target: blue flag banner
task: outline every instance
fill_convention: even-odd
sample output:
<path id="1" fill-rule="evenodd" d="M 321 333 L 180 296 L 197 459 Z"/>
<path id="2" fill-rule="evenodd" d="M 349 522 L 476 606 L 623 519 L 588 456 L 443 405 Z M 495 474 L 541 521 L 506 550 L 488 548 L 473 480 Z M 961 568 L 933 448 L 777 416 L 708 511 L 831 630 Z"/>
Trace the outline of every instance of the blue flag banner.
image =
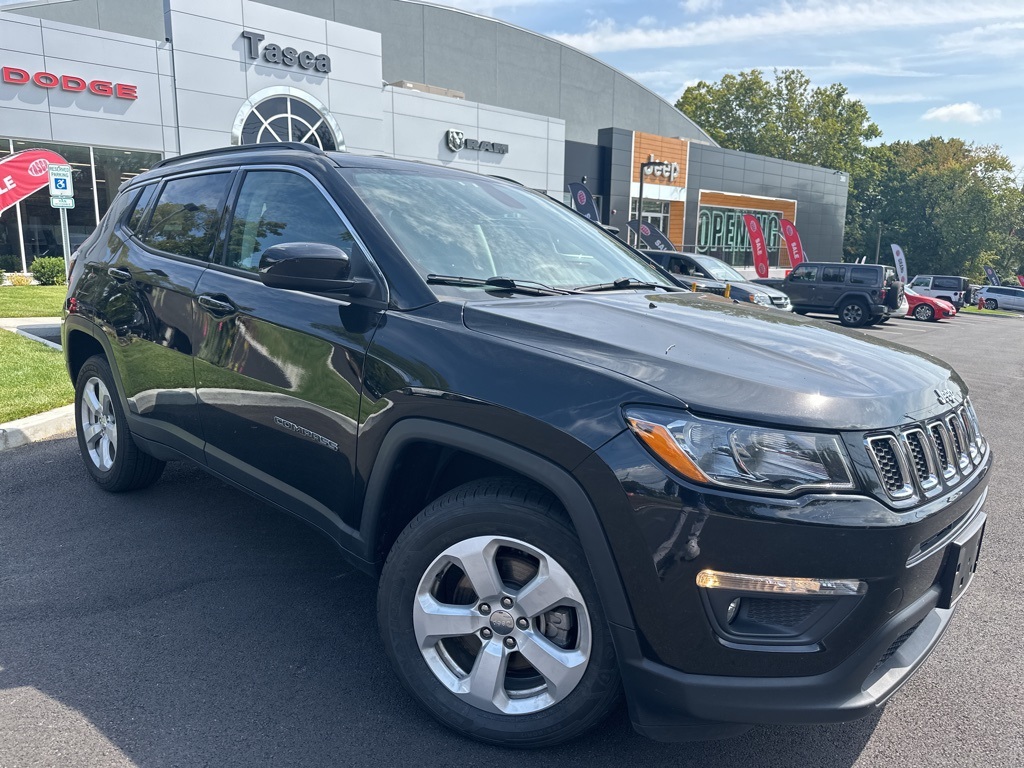
<path id="1" fill-rule="evenodd" d="M 665 251 L 676 251 L 675 247 L 666 235 L 649 223 L 634 219 L 627 223 L 628 228 L 634 232 L 642 242 L 646 244 L 650 249 Z"/>
<path id="2" fill-rule="evenodd" d="M 987 277 L 990 284 L 996 286 L 1000 286 L 1001 282 L 999 277 L 993 268 L 993 267 L 987 265 L 983 267 Z"/>
<path id="3" fill-rule="evenodd" d="M 582 215 L 596 223 L 601 223 L 600 216 L 593 196 L 584 184 L 578 183 L 570 183 L 568 186 L 572 199 L 572 205 L 574 209 Z"/>

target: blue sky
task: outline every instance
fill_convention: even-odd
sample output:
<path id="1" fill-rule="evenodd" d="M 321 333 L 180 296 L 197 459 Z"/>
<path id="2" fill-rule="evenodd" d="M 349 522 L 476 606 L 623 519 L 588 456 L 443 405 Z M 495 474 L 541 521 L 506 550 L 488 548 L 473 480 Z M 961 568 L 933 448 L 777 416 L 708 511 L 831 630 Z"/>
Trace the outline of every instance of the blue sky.
<path id="1" fill-rule="evenodd" d="M 935 135 L 962 138 L 976 144 L 999 144 L 1024 176 L 1024 105 L 1022 75 L 1024 56 L 1024 0 L 647 0 L 590 0 L 587 4 L 562 0 L 438 0 L 446 4 L 501 19 L 560 40 L 589 53 L 637 79 L 673 103 L 687 86 L 700 80 L 717 81 L 725 74 L 759 67 L 770 77 L 772 68 L 800 68 L 818 85 L 844 83 L 852 96 L 863 101 L 883 133 L 882 141 L 916 141 Z"/>

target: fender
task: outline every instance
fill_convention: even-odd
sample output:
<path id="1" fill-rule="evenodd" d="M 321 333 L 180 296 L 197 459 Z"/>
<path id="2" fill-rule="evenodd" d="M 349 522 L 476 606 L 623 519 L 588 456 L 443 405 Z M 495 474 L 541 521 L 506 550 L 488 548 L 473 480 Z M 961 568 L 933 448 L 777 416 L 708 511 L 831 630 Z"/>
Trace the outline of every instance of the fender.
<path id="1" fill-rule="evenodd" d="M 622 581 L 598 515 L 586 492 L 572 475 L 541 456 L 491 436 L 466 428 L 422 418 L 412 418 L 399 421 L 386 435 L 373 465 L 364 499 L 360 538 L 367 549 L 368 559 L 374 555 L 369 550 L 376 540 L 384 512 L 381 507 L 392 469 L 403 448 L 411 442 L 431 442 L 472 453 L 513 470 L 543 486 L 560 501 L 572 520 L 591 569 L 601 600 L 610 622 L 632 629 L 634 624 Z"/>
<path id="2" fill-rule="evenodd" d="M 128 402 L 123 393 L 124 389 L 108 335 L 93 321 L 80 314 L 66 314 L 62 326 L 62 343 L 66 367 L 73 386 L 77 383 L 71 375 L 69 339 L 74 331 L 83 332 L 99 343 L 102 348 L 108 364 L 114 377 L 118 396 L 125 414 L 131 414 Z"/>

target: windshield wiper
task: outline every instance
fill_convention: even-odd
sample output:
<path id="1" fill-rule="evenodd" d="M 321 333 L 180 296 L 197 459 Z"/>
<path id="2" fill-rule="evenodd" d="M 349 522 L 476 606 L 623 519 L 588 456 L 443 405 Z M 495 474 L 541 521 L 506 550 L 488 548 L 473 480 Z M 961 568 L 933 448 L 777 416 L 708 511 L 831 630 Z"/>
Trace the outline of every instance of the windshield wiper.
<path id="1" fill-rule="evenodd" d="M 468 277 L 432 274 L 428 274 L 426 279 L 428 283 L 461 287 L 475 287 L 494 288 L 510 292 L 537 296 L 560 295 L 568 295 L 575 292 L 556 288 L 535 281 L 525 280 L 517 280 L 506 277 L 496 276 L 484 279 Z"/>
<path id="2" fill-rule="evenodd" d="M 631 289 L 649 289 L 662 288 L 667 290 L 671 290 L 669 286 L 640 280 L 628 277 L 622 277 L 612 282 L 579 287 L 575 290 L 582 292 L 594 292 Z"/>

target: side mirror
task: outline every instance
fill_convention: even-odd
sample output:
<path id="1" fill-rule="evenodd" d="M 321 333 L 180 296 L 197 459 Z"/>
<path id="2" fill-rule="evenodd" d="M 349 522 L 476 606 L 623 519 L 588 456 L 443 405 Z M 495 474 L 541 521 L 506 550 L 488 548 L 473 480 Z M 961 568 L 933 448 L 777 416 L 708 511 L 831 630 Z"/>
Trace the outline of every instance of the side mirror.
<path id="1" fill-rule="evenodd" d="M 350 279 L 350 257 L 338 247 L 322 243 L 294 242 L 276 245 L 266 250 L 260 259 L 259 274 L 261 282 L 268 287 L 313 292 L 337 292 L 360 297 L 369 295 L 374 285 L 372 281 Z"/>

